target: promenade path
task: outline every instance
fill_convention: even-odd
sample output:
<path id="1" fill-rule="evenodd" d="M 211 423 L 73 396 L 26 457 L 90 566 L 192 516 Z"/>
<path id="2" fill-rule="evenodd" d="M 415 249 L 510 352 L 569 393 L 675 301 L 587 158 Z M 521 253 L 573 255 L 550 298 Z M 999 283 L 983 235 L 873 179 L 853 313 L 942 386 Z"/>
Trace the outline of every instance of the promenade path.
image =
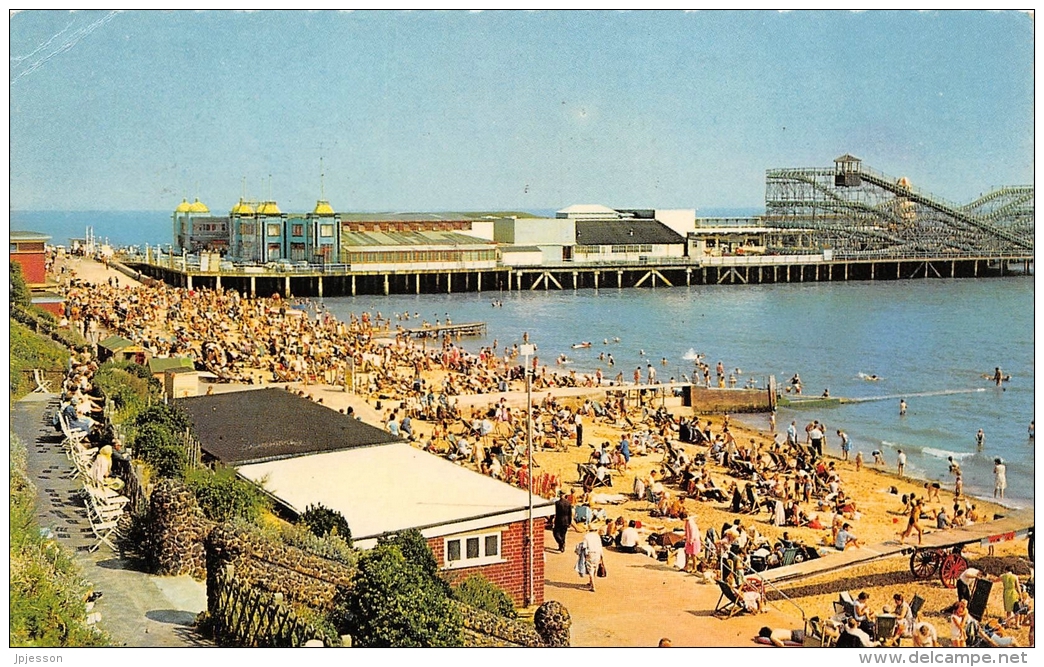
<path id="1" fill-rule="evenodd" d="M 92 610 L 101 614 L 99 625 L 112 639 L 114 644 L 135 647 L 169 647 L 210 646 L 214 644 L 198 636 L 192 627 L 196 615 L 207 606 L 205 584 L 192 580 L 189 576 L 161 577 L 150 575 L 136 569 L 133 563 L 114 554 L 105 546 L 90 554 L 87 549 L 95 543 L 81 503 L 76 496 L 79 486 L 76 480 L 67 478 L 73 467 L 60 448 L 61 437 L 50 424 L 51 413 L 58 403 L 56 395 L 35 393 L 14 402 L 11 409 L 11 431 L 23 441 L 27 449 L 28 475 L 37 487 L 37 517 L 40 527 L 49 529 L 60 544 L 73 554 L 86 580 L 92 583 L 95 590 L 104 593 Z"/>

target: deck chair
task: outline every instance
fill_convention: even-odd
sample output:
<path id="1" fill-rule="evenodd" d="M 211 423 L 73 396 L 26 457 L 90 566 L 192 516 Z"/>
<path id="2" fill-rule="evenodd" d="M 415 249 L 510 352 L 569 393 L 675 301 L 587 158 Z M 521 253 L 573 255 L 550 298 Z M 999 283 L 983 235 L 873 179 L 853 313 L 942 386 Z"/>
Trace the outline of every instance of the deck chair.
<path id="1" fill-rule="evenodd" d="M 839 595 L 839 600 L 844 607 L 845 613 L 848 617 L 855 617 L 855 602 L 850 593 L 846 591 L 842 591 Z"/>
<path id="2" fill-rule="evenodd" d="M 115 552 L 119 551 L 113 540 L 119 537 L 118 529 L 119 519 L 122 514 L 122 509 L 116 514 L 99 508 L 90 495 L 87 501 L 87 517 L 92 531 L 97 541 L 87 550 L 91 552 L 96 551 L 103 544 Z"/>
<path id="3" fill-rule="evenodd" d="M 722 616 L 725 618 L 730 618 L 745 611 L 740 593 L 723 580 L 719 578 L 718 583 L 721 593 L 718 601 L 713 612 L 715 616 Z"/>
<path id="4" fill-rule="evenodd" d="M 792 565 L 796 562 L 796 558 L 799 551 L 798 547 L 790 547 L 783 550 L 780 566 L 783 567 Z"/>
<path id="5" fill-rule="evenodd" d="M 976 579 L 974 588 L 971 599 L 968 603 L 968 609 L 969 615 L 981 623 L 985 612 L 993 582 L 985 579 Z"/>
<path id="6" fill-rule="evenodd" d="M 884 643 L 890 642 L 895 632 L 895 628 L 898 620 L 896 616 L 892 614 L 879 614 L 876 620 L 874 640 Z"/>
<path id="7" fill-rule="evenodd" d="M 52 393 L 52 390 L 44 377 L 42 371 L 39 369 L 33 369 L 33 380 L 35 384 L 35 388 L 33 389 L 33 393 Z"/>

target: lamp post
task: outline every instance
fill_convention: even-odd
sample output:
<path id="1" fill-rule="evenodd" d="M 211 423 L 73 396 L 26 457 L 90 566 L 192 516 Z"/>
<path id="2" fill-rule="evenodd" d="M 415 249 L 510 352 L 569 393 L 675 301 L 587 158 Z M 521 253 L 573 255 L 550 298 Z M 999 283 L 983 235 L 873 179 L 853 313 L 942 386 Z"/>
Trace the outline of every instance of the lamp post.
<path id="1" fill-rule="evenodd" d="M 532 419 L 532 406 L 531 387 L 532 373 L 530 365 L 530 358 L 535 350 L 535 345 L 525 343 L 519 347 L 520 352 L 525 358 L 524 373 L 525 371 L 527 399 L 526 428 L 527 454 L 528 458 L 527 468 L 528 492 L 528 584 L 526 596 L 527 607 L 534 602 L 534 538 L 533 515 L 533 472 Z"/>

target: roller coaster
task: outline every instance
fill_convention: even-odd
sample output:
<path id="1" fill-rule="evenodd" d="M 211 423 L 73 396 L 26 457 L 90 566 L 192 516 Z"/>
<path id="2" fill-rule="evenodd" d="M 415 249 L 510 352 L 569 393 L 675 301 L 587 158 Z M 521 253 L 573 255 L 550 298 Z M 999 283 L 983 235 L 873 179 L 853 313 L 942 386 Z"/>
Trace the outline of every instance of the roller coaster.
<path id="1" fill-rule="evenodd" d="M 992 191 L 967 204 L 954 203 L 911 186 L 908 179 L 889 176 L 865 167 L 860 159 L 846 154 L 836 159 L 834 168 L 790 168 L 769 170 L 766 175 L 766 214 L 762 221 L 767 225 L 810 237 L 812 245 L 834 249 L 835 254 L 856 258 L 886 255 L 899 256 L 974 257 L 1032 256 L 1034 237 L 1034 186 L 1007 186 Z"/>

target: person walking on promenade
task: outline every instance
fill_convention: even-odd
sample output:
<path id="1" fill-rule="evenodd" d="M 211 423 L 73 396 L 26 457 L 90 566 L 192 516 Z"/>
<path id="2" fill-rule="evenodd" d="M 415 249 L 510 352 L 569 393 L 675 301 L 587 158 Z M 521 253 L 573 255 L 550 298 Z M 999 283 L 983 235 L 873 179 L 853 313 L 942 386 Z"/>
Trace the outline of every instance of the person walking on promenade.
<path id="1" fill-rule="evenodd" d="M 576 570 L 581 577 L 588 576 L 590 591 L 595 592 L 595 579 L 598 569 L 602 565 L 603 551 L 600 534 L 595 530 L 590 528 L 577 546 L 578 560 Z"/>
<path id="2" fill-rule="evenodd" d="M 685 543 L 684 547 L 685 559 L 685 570 L 688 572 L 695 572 L 702 550 L 702 536 L 696 518 L 694 514 L 690 514 L 687 518 L 684 526 L 685 532 Z"/>
<path id="3" fill-rule="evenodd" d="M 568 530 L 572 524 L 573 518 L 573 508 L 569 498 L 566 494 L 564 490 L 560 490 L 558 499 L 555 506 L 555 515 L 553 525 L 553 536 L 556 541 L 560 553 L 564 553 L 566 542 L 566 537 Z"/>

